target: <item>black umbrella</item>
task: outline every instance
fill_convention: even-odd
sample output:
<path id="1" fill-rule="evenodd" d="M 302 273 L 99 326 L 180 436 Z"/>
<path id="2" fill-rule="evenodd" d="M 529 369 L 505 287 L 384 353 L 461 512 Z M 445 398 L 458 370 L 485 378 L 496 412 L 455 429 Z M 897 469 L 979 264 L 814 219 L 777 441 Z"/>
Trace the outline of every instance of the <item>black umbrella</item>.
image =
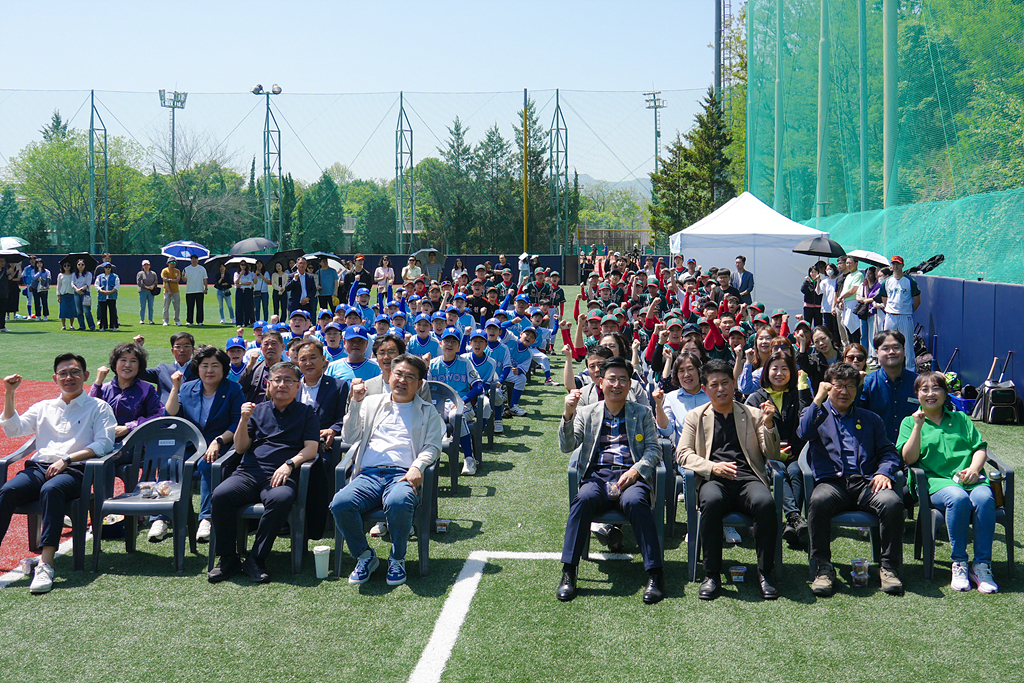
<path id="1" fill-rule="evenodd" d="M 227 265 L 228 261 L 232 259 L 232 255 L 228 254 L 222 254 L 220 255 L 213 255 L 204 260 L 203 264 L 212 280 L 219 275 L 219 268 L 221 264 Z"/>
<path id="2" fill-rule="evenodd" d="M 77 272 L 76 264 L 80 260 L 84 261 L 86 272 L 93 272 L 98 264 L 98 262 L 91 254 L 85 253 L 70 253 L 59 261 L 59 265 L 62 267 L 65 262 L 69 262 L 71 265 L 72 272 Z"/>
<path id="3" fill-rule="evenodd" d="M 803 240 L 796 245 L 793 249 L 793 253 L 805 254 L 813 256 L 819 256 L 825 258 L 832 258 L 847 255 L 842 246 L 827 236 L 821 235 Z"/>
<path id="4" fill-rule="evenodd" d="M 316 252 L 303 254 L 309 265 L 311 271 L 316 271 L 320 269 L 320 258 L 326 258 L 328 263 L 328 267 L 337 270 L 342 267 L 342 263 L 336 255 L 320 251 Z"/>
<path id="5" fill-rule="evenodd" d="M 277 248 L 278 244 L 272 240 L 262 237 L 252 237 L 237 242 L 230 250 L 231 255 L 249 254 L 268 249 Z"/>
<path id="6" fill-rule="evenodd" d="M 286 272 L 288 271 L 288 261 L 297 259 L 304 254 L 304 250 L 296 248 L 276 252 L 264 265 L 264 269 L 266 273 L 271 273 L 275 272 L 275 265 L 278 261 L 282 263 Z"/>
<path id="7" fill-rule="evenodd" d="M 0 251 L 0 257 L 3 257 L 10 262 L 21 261 L 28 258 L 28 255 L 16 249 L 4 249 Z"/>

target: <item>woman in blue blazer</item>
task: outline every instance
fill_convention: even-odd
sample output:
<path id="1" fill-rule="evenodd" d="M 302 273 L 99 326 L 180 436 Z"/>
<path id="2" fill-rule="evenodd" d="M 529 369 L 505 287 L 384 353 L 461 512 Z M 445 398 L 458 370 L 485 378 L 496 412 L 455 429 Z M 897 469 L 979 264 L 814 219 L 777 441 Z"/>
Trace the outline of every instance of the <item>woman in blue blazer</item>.
<path id="1" fill-rule="evenodd" d="M 183 417 L 197 425 L 207 441 L 208 448 L 198 467 L 200 478 L 200 522 L 196 537 L 199 542 L 208 542 L 211 530 L 212 496 L 212 463 L 232 445 L 235 428 L 239 421 L 244 400 L 242 389 L 239 384 L 228 379 L 230 360 L 224 350 L 207 345 L 197 348 L 190 367 L 190 374 L 199 378 L 182 384 L 183 374 L 177 371 L 171 376 L 172 387 L 165 406 L 167 415 Z"/>

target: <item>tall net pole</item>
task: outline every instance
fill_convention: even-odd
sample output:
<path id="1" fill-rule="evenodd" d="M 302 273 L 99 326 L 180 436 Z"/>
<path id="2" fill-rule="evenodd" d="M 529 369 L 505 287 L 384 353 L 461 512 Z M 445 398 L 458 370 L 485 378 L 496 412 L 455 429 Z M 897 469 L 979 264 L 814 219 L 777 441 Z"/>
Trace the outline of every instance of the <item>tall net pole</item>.
<path id="1" fill-rule="evenodd" d="M 527 89 L 524 87 L 523 128 L 523 175 L 522 179 L 523 185 L 523 251 L 528 252 L 528 195 L 529 191 L 528 162 L 528 151 L 529 147 L 528 138 L 528 98 Z"/>
<path id="2" fill-rule="evenodd" d="M 277 94 L 268 91 L 264 93 L 266 97 L 266 112 L 264 132 L 264 223 L 265 231 L 264 238 L 273 239 L 274 226 L 273 205 L 273 196 L 277 194 L 278 209 L 277 242 L 281 249 L 285 248 L 283 238 L 283 210 L 281 194 L 283 190 L 283 182 L 281 160 L 281 143 L 280 128 L 271 107 L 271 94 Z"/>
<path id="3" fill-rule="evenodd" d="M 413 234 L 415 223 L 415 204 L 413 166 L 413 130 L 404 109 L 404 93 L 400 93 L 400 104 L 396 134 L 396 254 L 413 253 Z"/>
<path id="4" fill-rule="evenodd" d="M 563 248 L 568 245 L 568 174 L 567 151 L 567 127 L 560 108 L 559 97 L 559 92 L 556 88 L 556 103 L 549 134 L 550 142 L 550 177 L 551 199 L 556 231 L 556 238 L 559 243 L 559 253 L 564 253 Z"/>
<path id="5" fill-rule="evenodd" d="M 90 92 L 91 111 L 90 116 L 88 165 L 89 189 L 89 219 L 90 233 L 89 250 L 104 251 L 109 249 L 108 164 L 107 131 L 95 103 L 94 91 Z M 102 193 L 101 200 L 103 220 L 104 246 L 102 250 L 98 249 L 96 244 L 98 218 L 97 213 L 98 194 L 96 189 L 102 185 Z M 97 172 L 97 159 L 98 155 L 102 161 Z M 97 142 L 102 146 L 101 152 L 96 151 Z M 101 177 L 97 178 L 98 173 Z"/>

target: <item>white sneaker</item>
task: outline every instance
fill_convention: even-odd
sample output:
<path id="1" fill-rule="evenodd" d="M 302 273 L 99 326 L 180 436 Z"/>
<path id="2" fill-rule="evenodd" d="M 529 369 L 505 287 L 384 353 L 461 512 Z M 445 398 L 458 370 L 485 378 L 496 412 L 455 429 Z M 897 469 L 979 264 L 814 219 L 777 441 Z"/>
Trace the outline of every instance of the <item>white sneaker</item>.
<path id="1" fill-rule="evenodd" d="M 467 457 L 464 463 L 461 474 L 471 476 L 476 474 L 478 465 L 476 460 L 471 457 Z"/>
<path id="2" fill-rule="evenodd" d="M 527 415 L 527 411 L 519 406 L 517 405 L 510 408 L 510 412 L 517 417 L 523 417 Z"/>
<path id="3" fill-rule="evenodd" d="M 558 386 L 559 384 L 560 383 L 553 379 L 555 378 L 546 378 L 544 382 L 544 385 L 549 386 Z"/>
<path id="4" fill-rule="evenodd" d="M 53 567 L 47 564 L 40 562 L 37 566 L 30 587 L 30 592 L 34 594 L 40 594 L 49 592 L 52 588 L 53 584 L 54 571 Z"/>
<path id="5" fill-rule="evenodd" d="M 166 521 L 161 519 L 158 519 L 153 522 L 148 533 L 148 541 L 151 543 L 158 543 L 164 540 L 168 534 L 168 525 Z"/>
<path id="6" fill-rule="evenodd" d="M 63 521 L 63 526 L 69 528 L 73 526 L 73 523 L 70 517 L 71 516 L 65 515 Z"/>
<path id="7" fill-rule="evenodd" d="M 388 527 L 386 522 L 376 522 L 370 531 L 370 537 L 382 537 L 388 534 Z"/>
<path id="8" fill-rule="evenodd" d="M 995 593 L 999 590 L 998 586 L 995 582 L 991 570 L 990 563 L 984 562 L 977 562 L 971 565 L 969 575 L 970 581 L 976 584 L 979 592 L 987 594 Z"/>
<path id="9" fill-rule="evenodd" d="M 196 536 L 197 543 L 208 543 L 211 535 L 212 525 L 209 519 L 202 519 L 199 523 Z"/>
<path id="10" fill-rule="evenodd" d="M 730 544 L 738 544 L 742 541 L 741 537 L 734 527 L 725 526 L 724 529 L 724 533 L 725 541 Z"/>
<path id="11" fill-rule="evenodd" d="M 169 323 L 166 321 L 165 321 L 161 324 L 164 326 L 169 326 Z"/>
<path id="12" fill-rule="evenodd" d="M 494 428 L 493 430 L 495 434 L 499 434 L 503 433 L 503 424 L 501 420 L 495 420 L 494 424 Z"/>
<path id="13" fill-rule="evenodd" d="M 952 562 L 952 578 L 950 588 L 957 591 L 968 591 L 972 588 L 968 573 L 968 564 L 965 562 Z"/>

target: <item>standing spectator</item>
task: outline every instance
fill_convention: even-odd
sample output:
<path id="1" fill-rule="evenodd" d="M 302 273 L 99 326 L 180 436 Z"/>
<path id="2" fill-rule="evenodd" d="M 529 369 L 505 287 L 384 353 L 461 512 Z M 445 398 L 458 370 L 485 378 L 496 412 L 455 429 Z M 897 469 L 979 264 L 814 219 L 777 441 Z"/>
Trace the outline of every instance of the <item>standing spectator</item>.
<path id="1" fill-rule="evenodd" d="M 101 256 L 99 263 L 94 270 L 93 274 L 94 280 L 103 272 L 103 264 L 108 262 L 112 263 L 112 258 L 110 253 L 104 252 Z M 112 267 L 112 272 L 116 273 L 116 266 Z"/>
<path id="2" fill-rule="evenodd" d="M 37 258 L 34 277 L 30 287 L 33 297 L 37 316 L 41 316 L 44 321 L 48 321 L 49 312 L 48 297 L 50 288 L 52 284 L 52 274 L 45 266 L 41 258 Z"/>
<path id="3" fill-rule="evenodd" d="M 73 353 L 65 353 L 55 357 L 53 380 L 61 392 L 59 397 L 38 402 L 20 416 L 15 409 L 15 394 L 23 379 L 15 373 L 4 378 L 4 408 L 1 425 L 8 439 L 36 435 L 36 452 L 26 463 L 24 469 L 0 488 L 0 541 L 6 535 L 15 507 L 39 500 L 42 507 L 41 556 L 29 589 L 33 593 L 45 593 L 52 589 L 53 581 L 53 561 L 60 539 L 67 502 L 81 496 L 84 474 L 83 461 L 108 453 L 113 446 L 115 418 L 111 408 L 101 401 L 84 395 L 83 388 L 88 376 L 85 359 Z"/>
<path id="4" fill-rule="evenodd" d="M 336 271 L 329 266 L 328 256 L 321 256 L 319 260 L 319 269 L 316 275 L 317 287 L 317 298 L 320 309 L 333 310 L 333 298 L 337 295 L 338 285 L 338 275 Z"/>
<path id="5" fill-rule="evenodd" d="M 844 281 L 842 291 L 836 295 L 837 301 L 842 301 L 842 319 L 841 328 L 846 334 L 842 341 L 844 347 L 849 343 L 859 343 L 861 339 L 860 319 L 854 314 L 854 309 L 857 302 L 857 295 L 866 276 L 858 268 L 858 260 L 849 256 L 845 258 L 847 275 Z"/>
<path id="6" fill-rule="evenodd" d="M 416 260 L 414 256 L 410 256 L 408 259 L 408 265 L 402 269 L 402 275 L 403 283 L 408 284 L 414 281 L 422 275 L 422 271 L 416 264 Z"/>
<path id="7" fill-rule="evenodd" d="M 0 332 L 6 333 L 8 331 L 6 327 L 6 318 L 10 300 L 13 296 L 15 302 L 18 295 L 16 283 L 12 282 L 8 274 L 8 270 L 6 262 L 6 257 L 0 255 Z"/>
<path id="8" fill-rule="evenodd" d="M 61 265 L 61 270 L 57 278 L 57 290 L 59 313 L 62 325 L 62 332 L 68 329 L 67 324 L 70 323 L 72 331 L 74 327 L 74 320 L 77 316 L 77 309 L 73 281 L 72 266 L 69 261 L 64 261 Z M 3 329 L 3 298 L 4 284 L 0 276 L 0 329 Z M 0 275 L 4 272 L 0 268 Z"/>
<path id="9" fill-rule="evenodd" d="M 161 278 L 164 288 L 163 319 L 163 326 L 169 326 L 169 308 L 173 305 L 174 313 L 174 324 L 180 327 L 180 302 L 179 283 L 182 275 L 176 266 L 176 259 L 170 256 L 167 260 L 167 265 L 161 273 Z"/>
<path id="10" fill-rule="evenodd" d="M 36 271 L 35 266 L 36 260 L 34 256 L 28 256 L 29 265 L 22 270 L 19 283 L 25 287 L 21 292 L 25 295 L 27 302 L 27 317 L 35 320 L 36 316 L 33 312 L 33 300 L 31 288 L 36 275 Z"/>
<path id="11" fill-rule="evenodd" d="M 107 330 L 118 331 L 118 320 L 116 304 L 120 284 L 118 276 L 112 272 L 113 265 L 107 261 L 103 266 L 103 273 L 96 279 L 97 299 L 99 304 L 98 321 L 100 330 Z"/>
<path id="12" fill-rule="evenodd" d="M 458 281 L 459 277 L 464 274 L 468 275 L 468 271 L 465 266 L 463 260 L 460 258 L 456 258 L 455 263 L 451 271 L 451 278 L 453 283 Z"/>
<path id="13" fill-rule="evenodd" d="M 147 316 L 149 324 L 154 324 L 153 317 L 153 312 L 155 293 L 158 281 L 157 275 L 151 268 L 151 263 L 148 259 L 142 261 L 142 270 L 138 271 L 136 282 L 139 294 L 140 304 L 140 324 L 145 324 Z"/>
<path id="14" fill-rule="evenodd" d="M 824 277 L 818 278 L 817 291 L 821 296 L 821 310 L 823 325 L 828 328 L 833 339 L 839 339 L 839 333 L 834 306 L 838 271 L 835 265 L 830 263 L 825 266 Z"/>
<path id="15" fill-rule="evenodd" d="M 429 282 L 436 281 L 440 281 L 442 277 L 443 264 L 437 261 L 437 253 L 431 250 L 428 254 L 428 263 L 423 266 L 423 272 L 427 277 Z"/>
<path id="16" fill-rule="evenodd" d="M 72 277 L 79 326 L 79 330 L 84 330 L 88 320 L 89 331 L 95 331 L 95 325 L 92 314 L 91 286 L 93 275 L 87 271 L 84 260 L 78 260 L 76 264 L 76 271 Z"/>
<path id="17" fill-rule="evenodd" d="M 248 326 L 254 322 L 254 296 L 255 274 L 251 272 L 248 262 L 242 261 L 239 266 L 239 270 L 235 277 L 236 293 L 235 309 L 236 313 L 236 323 L 240 326 Z"/>
<path id="18" fill-rule="evenodd" d="M 867 346 L 869 356 L 874 356 L 873 338 L 877 331 L 876 326 L 879 316 L 879 312 L 875 305 L 875 299 L 881 289 L 881 284 L 877 279 L 877 269 L 874 265 L 864 270 L 864 279 L 857 293 L 856 300 L 858 305 L 866 306 L 868 313 L 867 317 L 861 317 L 861 323 L 860 342 Z"/>
<path id="19" fill-rule="evenodd" d="M 273 309 L 278 317 L 283 320 L 288 315 L 287 302 L 287 296 L 285 292 L 285 287 L 288 281 L 288 274 L 285 269 L 284 263 L 279 261 L 275 263 L 275 268 L 274 272 L 271 276 L 271 285 L 273 289 Z"/>
<path id="20" fill-rule="evenodd" d="M 352 265 L 352 270 L 345 274 L 342 283 L 342 287 L 339 293 L 339 297 L 343 303 L 351 303 L 354 299 L 353 289 L 356 291 L 363 287 L 368 289 L 372 287 L 374 283 L 373 274 L 364 268 L 365 258 L 362 254 L 357 254 Z"/>
<path id="21" fill-rule="evenodd" d="M 269 310 L 270 299 L 269 290 L 271 280 L 265 270 L 264 262 L 257 258 L 254 268 L 253 301 L 253 312 L 250 318 L 253 321 L 259 319 L 267 319 L 270 317 Z"/>
<path id="22" fill-rule="evenodd" d="M 822 324 L 822 294 L 818 292 L 818 283 L 822 277 L 816 266 L 813 266 L 808 269 L 808 273 L 801 287 L 801 291 L 803 295 L 803 312 L 804 318 L 812 328 Z"/>
<path id="23" fill-rule="evenodd" d="M 312 274 L 307 271 L 307 263 L 305 257 L 299 257 L 296 261 L 296 271 L 292 275 L 286 287 L 289 294 L 289 311 L 294 311 L 300 309 L 307 311 L 311 317 L 315 314 L 314 305 L 317 288 L 316 281 Z"/>
<path id="24" fill-rule="evenodd" d="M 229 319 L 235 319 L 235 314 L 232 307 L 231 296 L 231 289 L 233 285 L 233 276 L 228 273 L 226 265 L 222 263 L 219 267 L 219 272 L 214 286 L 217 294 L 220 320 L 221 325 L 225 323 L 224 308 L 226 302 Z"/>
<path id="25" fill-rule="evenodd" d="M 906 353 L 906 367 L 911 370 L 916 370 L 916 358 L 914 346 L 914 329 L 913 312 L 920 306 L 920 292 L 916 281 L 903 273 L 904 259 L 899 255 L 891 257 L 892 276 L 885 280 L 881 294 L 882 298 L 881 305 L 885 314 L 883 330 L 899 330 L 906 341 L 904 345 Z"/>
<path id="26" fill-rule="evenodd" d="M 11 292 L 7 299 L 6 315 L 9 320 L 15 320 L 19 317 L 18 312 L 20 304 L 20 290 L 19 286 L 22 278 L 22 268 L 20 260 L 14 260 L 7 264 L 5 270 L 6 278 L 10 283 Z"/>
<path id="27" fill-rule="evenodd" d="M 387 292 L 389 287 L 394 283 L 395 275 L 393 268 L 391 266 L 390 258 L 386 255 L 382 256 L 378 265 L 374 272 L 374 281 L 376 284 L 378 292 L 378 296 Z"/>
<path id="28" fill-rule="evenodd" d="M 742 255 L 738 255 L 735 259 L 735 266 L 736 270 L 731 276 L 731 284 L 739 293 L 741 303 L 748 305 L 752 303 L 752 291 L 754 287 L 754 279 L 752 273 L 745 271 L 746 257 Z"/>
<path id="29" fill-rule="evenodd" d="M 197 325 L 202 326 L 204 321 L 204 297 L 208 290 L 208 274 L 205 267 L 199 265 L 197 255 L 193 254 L 190 258 L 190 265 L 185 268 L 182 274 L 182 279 L 186 282 L 187 325 L 192 325 L 194 321 Z"/>

